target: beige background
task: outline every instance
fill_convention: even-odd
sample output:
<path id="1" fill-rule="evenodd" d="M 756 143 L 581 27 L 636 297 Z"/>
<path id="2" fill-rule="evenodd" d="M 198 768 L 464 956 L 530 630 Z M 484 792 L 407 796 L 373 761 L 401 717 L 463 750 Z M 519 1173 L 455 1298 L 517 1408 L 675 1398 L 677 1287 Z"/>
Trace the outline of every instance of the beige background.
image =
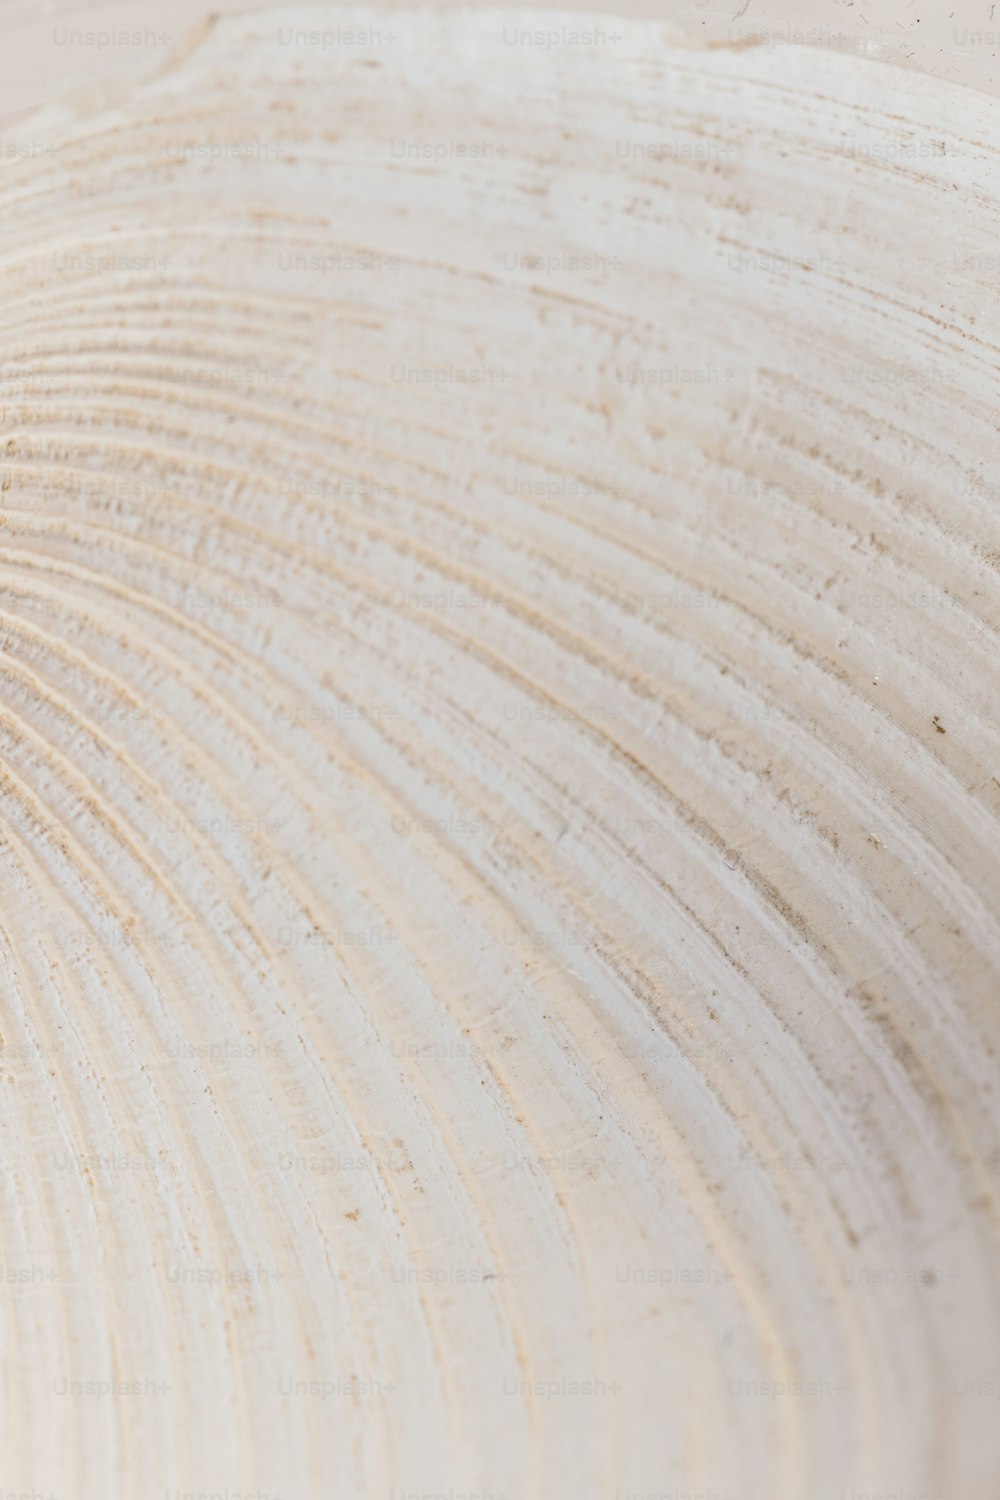
<path id="1" fill-rule="evenodd" d="M 709 43 L 739 43 L 755 36 L 774 46 L 803 43 L 853 51 L 931 72 L 995 93 L 1000 76 L 997 62 L 1000 7 L 991 0 L 811 0 L 801 5 L 792 0 L 686 0 L 671 4 L 648 0 L 578 0 L 560 6 L 557 2 L 544 8 L 660 18 Z M 218 0 L 210 7 L 201 0 L 125 0 L 118 4 L 61 3 L 57 0 L 0 0 L 3 43 L 0 52 L 0 125 L 8 142 L 19 140 L 24 128 L 23 112 L 32 106 L 67 97 L 76 102 L 114 102 L 116 90 L 151 67 L 158 70 L 173 51 L 182 50 L 210 13 L 256 8 L 245 0 Z M 118 31 L 139 32 L 144 40 L 98 46 L 93 40 L 74 45 L 64 40 L 64 28 L 79 32 Z M 330 3 L 331 16 L 345 9 Z M 474 6 L 493 0 L 467 0 Z M 425 0 L 438 6 L 450 0 Z"/>

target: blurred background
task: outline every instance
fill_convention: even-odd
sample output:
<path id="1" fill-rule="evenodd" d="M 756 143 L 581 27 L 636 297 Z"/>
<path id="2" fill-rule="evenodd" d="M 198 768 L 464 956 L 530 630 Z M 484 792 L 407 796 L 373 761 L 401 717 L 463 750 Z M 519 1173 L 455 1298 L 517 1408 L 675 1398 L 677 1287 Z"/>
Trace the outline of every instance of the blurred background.
<path id="1" fill-rule="evenodd" d="M 705 45 L 745 45 L 756 39 L 768 46 L 811 45 L 855 52 L 998 92 L 1000 7 L 994 0 L 725 0 L 573 0 L 570 4 L 554 0 L 540 9 L 660 19 Z M 199 0 L 0 0 L 0 131 L 37 104 L 59 101 L 84 111 L 112 104 L 148 70 L 159 70 L 194 43 L 210 14 L 271 7 L 251 0 L 217 0 L 210 6 Z M 333 20 L 349 17 L 352 7 L 330 2 L 325 5 Z M 524 6 L 499 7 L 496 0 L 465 0 L 465 4 L 526 11 Z M 421 4 L 438 6 L 454 0 L 421 0 Z"/>

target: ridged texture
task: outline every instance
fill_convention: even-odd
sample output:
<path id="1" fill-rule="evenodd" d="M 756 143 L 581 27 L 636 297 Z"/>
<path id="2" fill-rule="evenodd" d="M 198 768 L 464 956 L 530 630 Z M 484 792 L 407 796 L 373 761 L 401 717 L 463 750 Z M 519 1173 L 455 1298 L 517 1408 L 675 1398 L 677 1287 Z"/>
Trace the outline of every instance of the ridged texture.
<path id="1" fill-rule="evenodd" d="M 503 40 L 534 15 L 342 12 L 337 23 L 395 35 L 333 50 L 280 39 L 329 24 L 329 11 L 230 18 L 122 111 L 60 127 L 53 156 L 5 165 L 0 183 L 2 995 L 4 1488 L 91 1500 L 228 1489 L 296 1500 L 479 1491 L 518 1500 L 705 1492 L 734 1500 L 837 1500 L 855 1493 L 985 1500 L 1000 1479 L 998 1312 L 998 510 L 998 101 L 855 59 L 797 49 L 686 50 L 634 23 L 619 45 L 541 50 Z"/>

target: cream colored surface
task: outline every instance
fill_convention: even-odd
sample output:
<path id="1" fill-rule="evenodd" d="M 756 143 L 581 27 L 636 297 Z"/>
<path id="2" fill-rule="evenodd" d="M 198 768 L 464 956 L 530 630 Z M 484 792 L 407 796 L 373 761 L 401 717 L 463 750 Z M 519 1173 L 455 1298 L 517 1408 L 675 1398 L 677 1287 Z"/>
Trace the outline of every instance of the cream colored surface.
<path id="1" fill-rule="evenodd" d="M 828 48 L 912 68 L 995 93 L 1000 83 L 1000 20 L 992 0 L 806 0 L 675 0 L 669 6 L 655 0 L 554 0 L 551 10 L 566 13 L 616 15 L 624 21 L 668 21 L 690 40 L 705 45 L 744 45 L 751 39 L 779 51 L 790 45 Z M 0 115 L 48 102 L 59 92 L 72 96 L 115 93 L 184 47 L 211 15 L 224 15 L 256 8 L 241 0 L 125 0 L 109 4 L 94 0 L 0 0 Z M 320 6 L 323 28 L 335 30 L 342 7 L 330 0 Z M 428 0 L 432 9 L 452 8 L 455 0 Z M 467 8 L 490 8 L 491 0 L 467 0 Z"/>
<path id="2" fill-rule="evenodd" d="M 322 9 L 223 19 L 173 68 L 117 109 L 33 121 L 39 151 L 0 178 L 2 775 L 3 1488 L 83 1500 L 207 1491 L 298 1499 L 422 1494 L 747 1500 L 984 1499 L 1000 1478 L 997 1229 L 998 753 L 998 104 L 990 96 L 825 49 L 691 49 L 636 23 L 614 45 L 507 45 L 504 28 L 595 23 L 511 13 L 341 12 L 337 25 L 394 34 L 332 49 L 279 38 L 327 25 Z"/>

